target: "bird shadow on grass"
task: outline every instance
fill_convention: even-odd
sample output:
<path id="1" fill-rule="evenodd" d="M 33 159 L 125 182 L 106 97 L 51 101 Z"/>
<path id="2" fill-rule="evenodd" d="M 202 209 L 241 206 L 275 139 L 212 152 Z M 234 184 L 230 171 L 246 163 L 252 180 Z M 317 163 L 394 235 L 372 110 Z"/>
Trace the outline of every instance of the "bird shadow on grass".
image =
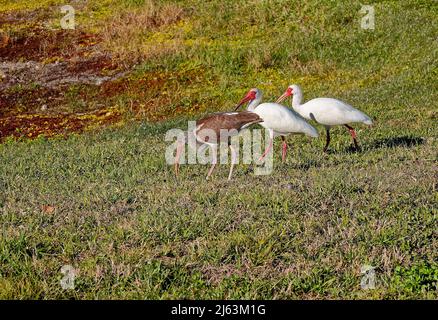
<path id="1" fill-rule="evenodd" d="M 395 137 L 379 139 L 375 141 L 367 147 L 370 149 L 393 148 L 396 147 L 404 147 L 409 148 L 424 144 L 425 140 L 425 139 L 421 137 L 409 136 L 398 136 L 400 137 Z"/>
<path id="2" fill-rule="evenodd" d="M 328 149 L 326 153 L 327 155 L 336 154 L 348 154 L 361 153 L 368 150 L 373 150 L 378 149 L 389 148 L 402 147 L 409 148 L 424 144 L 425 139 L 421 137 L 409 136 L 404 136 L 394 137 L 388 138 L 384 138 L 376 140 L 370 144 L 360 145 L 358 149 L 352 144 L 345 148 L 341 150 Z"/>
<path id="3" fill-rule="evenodd" d="M 280 168 L 280 170 L 286 168 L 289 170 L 294 170 L 307 171 L 311 169 L 312 168 L 317 168 L 321 167 L 321 163 L 319 161 L 315 160 L 305 160 L 305 161 L 298 163 L 283 163 L 280 161 L 276 161 L 274 162 L 274 166 L 276 166 Z M 252 163 L 245 170 L 245 174 L 255 173 L 254 172 L 254 168 L 257 167 L 262 167 L 262 165 L 259 165 Z"/>
<path id="4" fill-rule="evenodd" d="M 295 163 L 288 165 L 291 169 L 306 171 L 307 171 L 312 168 L 317 168 L 321 167 L 321 163 L 320 161 L 308 159 L 299 163 Z"/>

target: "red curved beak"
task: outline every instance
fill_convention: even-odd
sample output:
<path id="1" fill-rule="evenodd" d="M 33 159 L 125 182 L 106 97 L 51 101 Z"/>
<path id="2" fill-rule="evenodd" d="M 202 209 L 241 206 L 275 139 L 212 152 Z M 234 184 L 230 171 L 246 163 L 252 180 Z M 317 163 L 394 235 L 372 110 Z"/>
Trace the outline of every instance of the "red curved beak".
<path id="1" fill-rule="evenodd" d="M 292 95 L 292 94 L 288 89 L 286 92 L 277 99 L 276 103 L 280 103 L 281 102 L 288 97 Z"/>
<path id="2" fill-rule="evenodd" d="M 245 103 L 251 100 L 251 98 L 250 94 L 249 94 L 245 96 L 239 103 L 235 108 L 234 111 L 236 111 Z"/>

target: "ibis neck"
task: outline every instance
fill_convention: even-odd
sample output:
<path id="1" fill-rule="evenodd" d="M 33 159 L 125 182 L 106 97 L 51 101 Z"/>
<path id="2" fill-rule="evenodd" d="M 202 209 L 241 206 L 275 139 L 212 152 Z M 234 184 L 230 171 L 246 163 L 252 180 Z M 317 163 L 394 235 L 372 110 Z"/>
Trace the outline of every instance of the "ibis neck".
<path id="1" fill-rule="evenodd" d="M 303 97 L 301 92 L 299 91 L 295 91 L 297 92 L 294 92 L 292 100 L 292 107 L 297 113 L 301 106 L 302 100 Z"/>
<path id="2" fill-rule="evenodd" d="M 260 104 L 261 100 L 261 98 L 257 98 L 253 100 L 248 104 L 247 110 L 250 111 L 254 111 L 256 107 Z"/>

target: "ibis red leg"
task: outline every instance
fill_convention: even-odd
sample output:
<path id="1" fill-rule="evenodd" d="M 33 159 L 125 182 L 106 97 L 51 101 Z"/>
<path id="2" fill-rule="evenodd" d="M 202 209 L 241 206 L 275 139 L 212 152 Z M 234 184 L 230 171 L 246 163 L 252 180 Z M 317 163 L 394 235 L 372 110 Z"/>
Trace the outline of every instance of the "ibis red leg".
<path id="1" fill-rule="evenodd" d="M 350 134 L 353 140 L 356 150 L 360 149 L 359 148 L 359 146 L 357 140 L 357 136 L 355 131 L 354 128 L 346 124 L 345 125 L 349 131 Z"/>
<path id="2" fill-rule="evenodd" d="M 265 151 L 259 159 L 258 161 L 260 161 L 258 162 L 262 161 L 265 157 L 270 151 L 272 147 L 273 142 L 273 138 L 270 138 L 268 147 L 267 147 Z"/>

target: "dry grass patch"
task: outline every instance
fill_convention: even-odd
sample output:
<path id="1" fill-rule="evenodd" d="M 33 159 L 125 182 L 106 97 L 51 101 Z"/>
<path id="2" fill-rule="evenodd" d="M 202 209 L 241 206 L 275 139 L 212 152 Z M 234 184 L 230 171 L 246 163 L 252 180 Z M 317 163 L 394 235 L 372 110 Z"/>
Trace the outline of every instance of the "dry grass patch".
<path id="1" fill-rule="evenodd" d="M 152 38 L 150 33 L 154 31 L 158 32 L 181 20 L 184 16 L 184 12 L 182 8 L 174 4 L 157 5 L 154 1 L 149 1 L 142 7 L 134 11 L 124 11 L 114 16 L 109 20 L 105 22 L 102 32 L 103 41 L 102 46 L 105 50 L 113 53 L 115 59 L 126 64 L 139 62 L 141 60 L 177 52 L 181 48 L 182 43 L 177 34 L 152 36 Z"/>

